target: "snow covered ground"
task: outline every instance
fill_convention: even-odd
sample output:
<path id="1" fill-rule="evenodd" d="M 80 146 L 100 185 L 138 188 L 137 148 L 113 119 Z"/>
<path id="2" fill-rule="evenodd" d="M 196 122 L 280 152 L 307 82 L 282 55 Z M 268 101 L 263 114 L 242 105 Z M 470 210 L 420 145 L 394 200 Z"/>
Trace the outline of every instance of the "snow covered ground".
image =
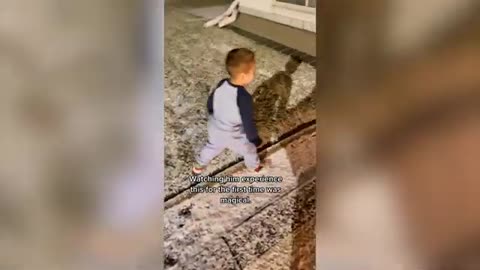
<path id="1" fill-rule="evenodd" d="M 293 265 L 299 249 L 299 231 L 308 224 L 313 224 L 314 210 L 315 128 L 311 127 L 269 148 L 267 156 L 270 162 L 260 176 L 278 177 L 284 180 L 279 183 L 255 183 L 197 184 L 194 191 L 188 188 L 194 184 L 188 179 L 195 155 L 206 141 L 206 101 L 210 90 L 219 81 L 227 76 L 223 62 L 228 51 L 236 47 L 246 47 L 255 51 L 257 59 L 257 76 L 254 82 L 248 89 L 253 95 L 256 108 L 257 127 L 264 142 L 277 143 L 280 137 L 315 119 L 315 103 L 312 96 L 315 85 L 315 70 L 309 63 L 303 63 L 290 55 L 257 42 L 228 28 L 203 28 L 204 19 L 191 14 L 191 10 L 174 3 L 166 6 L 165 31 L 165 118 L 166 164 L 165 185 L 167 201 L 164 218 L 165 226 L 164 234 L 165 262 L 166 269 L 234 269 L 257 266 L 251 264 L 276 245 L 290 243 L 291 261 L 286 266 Z M 222 173 L 213 175 L 217 177 L 229 176 L 243 179 L 252 176 L 241 164 L 230 165 L 239 159 L 233 153 L 226 152 L 213 161 L 207 170 L 206 175 L 225 169 Z M 221 193 L 220 187 L 229 188 L 257 189 L 258 193 Z M 241 203 L 222 203 L 233 197 L 240 197 Z M 215 192 L 206 192 L 215 188 Z"/>
<path id="2" fill-rule="evenodd" d="M 206 141 L 206 102 L 210 89 L 220 80 L 227 76 L 224 65 L 224 59 L 228 51 L 236 47 L 249 47 L 257 53 L 257 78 L 248 90 L 255 94 L 257 117 L 260 134 L 265 141 L 276 138 L 302 124 L 315 119 L 315 104 L 311 95 L 315 85 L 315 70 L 311 65 L 304 63 L 298 64 L 287 55 L 240 35 L 229 29 L 203 28 L 202 20 L 174 6 L 167 6 L 165 22 L 165 133 L 166 173 L 165 177 L 166 197 L 174 196 L 189 187 L 189 182 L 184 179 L 188 177 L 195 155 Z M 209 171 L 214 171 L 236 160 L 236 156 L 231 153 L 224 153 L 211 164 Z M 286 70 L 295 71 L 290 76 Z M 279 102 L 282 97 L 287 103 Z M 284 106 L 274 110 L 275 106 Z M 272 111 L 277 111 L 276 115 L 272 115 Z"/>

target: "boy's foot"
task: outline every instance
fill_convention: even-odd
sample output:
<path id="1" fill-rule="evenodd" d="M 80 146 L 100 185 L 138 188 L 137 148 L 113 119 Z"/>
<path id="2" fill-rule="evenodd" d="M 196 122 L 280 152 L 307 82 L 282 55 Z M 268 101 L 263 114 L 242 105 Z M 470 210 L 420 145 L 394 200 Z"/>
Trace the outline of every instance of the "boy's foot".
<path id="1" fill-rule="evenodd" d="M 263 159 L 257 167 L 253 169 L 249 169 L 253 172 L 258 173 L 262 171 L 265 167 L 270 167 L 272 164 L 272 160 L 268 158 L 264 159 Z"/>
<path id="2" fill-rule="evenodd" d="M 197 164 L 193 166 L 192 171 L 193 174 L 196 175 L 203 173 L 205 169 L 205 167 L 201 166 Z"/>
<path id="3" fill-rule="evenodd" d="M 262 171 L 263 167 L 262 165 L 258 165 L 257 167 L 253 169 L 253 172 L 258 173 L 261 171 Z"/>

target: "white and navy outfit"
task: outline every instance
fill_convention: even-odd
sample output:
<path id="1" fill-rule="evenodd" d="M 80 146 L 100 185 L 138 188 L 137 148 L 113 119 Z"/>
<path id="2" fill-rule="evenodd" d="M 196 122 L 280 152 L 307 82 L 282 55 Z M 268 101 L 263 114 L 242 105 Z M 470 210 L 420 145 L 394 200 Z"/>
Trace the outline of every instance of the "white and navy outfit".
<path id="1" fill-rule="evenodd" d="M 223 79 L 217 86 L 210 95 L 207 102 L 207 106 L 209 114 L 208 125 L 208 142 L 201 151 L 197 161 L 200 165 L 205 166 L 226 148 L 231 150 L 244 157 L 245 165 L 249 168 L 256 168 L 259 164 L 259 160 L 257 152 L 257 148 L 261 143 L 254 120 L 253 98 L 243 86 L 233 84 L 227 79 Z"/>

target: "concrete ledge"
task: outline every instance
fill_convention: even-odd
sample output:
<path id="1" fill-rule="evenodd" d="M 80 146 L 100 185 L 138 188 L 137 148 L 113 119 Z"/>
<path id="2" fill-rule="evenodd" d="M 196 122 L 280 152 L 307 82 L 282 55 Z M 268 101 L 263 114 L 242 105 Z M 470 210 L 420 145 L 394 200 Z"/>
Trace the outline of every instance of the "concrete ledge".
<path id="1" fill-rule="evenodd" d="M 241 14 L 233 25 L 241 29 L 269 39 L 276 42 L 316 57 L 316 33 L 281 24 L 281 23 L 244 13 Z"/>
<path id="2" fill-rule="evenodd" d="M 281 14 L 291 10 L 286 9 L 284 3 L 276 3 L 273 8 L 271 13 L 262 11 L 247 7 L 241 6 L 240 11 L 244 14 L 246 14 L 284 25 L 315 33 L 316 31 L 316 22 L 314 21 L 306 20 L 303 18 L 294 17 L 283 14 Z M 309 16 L 315 15 L 315 9 L 310 10 L 304 14 Z M 296 7 L 292 5 L 294 8 Z M 300 12 L 304 13 L 304 11 Z"/>
<path id="3" fill-rule="evenodd" d="M 267 156 L 279 150 L 294 141 L 305 135 L 314 133 L 316 129 L 315 125 L 306 128 L 280 141 L 265 149 L 260 152 L 260 156 Z M 165 209 L 168 209 L 177 204 L 194 196 L 194 193 L 191 193 L 188 189 L 172 199 L 165 202 Z M 231 175 L 245 168 L 243 160 L 238 162 L 233 165 L 229 167 L 223 171 L 214 176 L 220 176 Z M 211 184 L 206 183 L 204 184 L 203 183 L 196 185 L 199 187 L 211 186 Z"/>

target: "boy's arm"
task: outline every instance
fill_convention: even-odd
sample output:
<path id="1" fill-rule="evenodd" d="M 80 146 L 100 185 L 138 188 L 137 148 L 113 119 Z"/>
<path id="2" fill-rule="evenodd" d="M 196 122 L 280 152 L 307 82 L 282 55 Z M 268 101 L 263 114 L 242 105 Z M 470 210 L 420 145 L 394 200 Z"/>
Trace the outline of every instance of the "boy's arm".
<path id="1" fill-rule="evenodd" d="M 213 113 L 213 97 L 215 90 L 209 95 L 207 102 L 207 109 L 209 114 L 212 115 Z"/>
<path id="2" fill-rule="evenodd" d="M 261 145 L 262 141 L 259 136 L 254 120 L 254 114 L 253 101 L 251 96 L 243 87 L 238 89 L 237 101 L 242 121 L 247 138 L 250 142 L 256 145 L 257 147 Z"/>
<path id="3" fill-rule="evenodd" d="M 207 103 L 207 109 L 209 114 L 212 115 L 214 110 L 213 105 L 213 97 L 216 89 L 222 85 L 227 79 L 224 79 L 220 81 L 215 88 L 211 93 L 208 98 Z"/>

